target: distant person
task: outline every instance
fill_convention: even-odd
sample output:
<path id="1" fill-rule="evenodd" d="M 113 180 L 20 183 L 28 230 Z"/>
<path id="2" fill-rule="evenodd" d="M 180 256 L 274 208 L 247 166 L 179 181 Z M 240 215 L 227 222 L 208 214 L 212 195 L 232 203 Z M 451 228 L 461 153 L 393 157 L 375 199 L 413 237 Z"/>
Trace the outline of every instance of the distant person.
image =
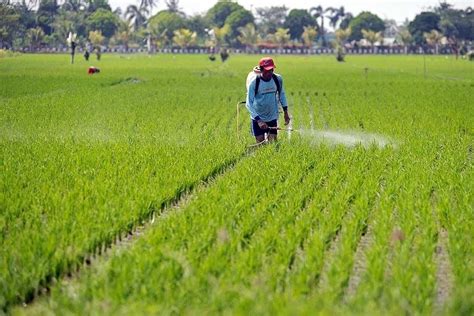
<path id="1" fill-rule="evenodd" d="M 88 61 L 90 56 L 90 54 L 88 50 L 87 51 L 87 47 L 85 50 L 84 57 L 86 61 Z"/>
<path id="2" fill-rule="evenodd" d="M 228 59 L 230 55 L 227 49 L 221 49 L 220 52 L 221 61 L 224 62 Z"/>
<path id="3" fill-rule="evenodd" d="M 284 113 L 285 126 L 289 124 L 290 118 L 288 111 L 288 105 L 281 75 L 274 73 L 275 65 L 273 59 L 269 57 L 260 59 L 258 68 L 260 72 L 250 82 L 247 95 L 246 105 L 251 117 L 251 127 L 257 143 L 261 143 L 265 141 L 266 134 L 269 142 L 277 139 L 277 124 L 279 113 L 278 108 L 281 103 Z"/>
<path id="4" fill-rule="evenodd" d="M 76 45 L 76 43 L 73 39 L 70 43 L 71 53 L 71 63 L 74 64 L 74 60 Z"/>
<path id="5" fill-rule="evenodd" d="M 96 73 L 100 73 L 100 69 L 96 67 L 92 66 L 91 65 L 88 69 L 88 74 L 91 75 Z"/>

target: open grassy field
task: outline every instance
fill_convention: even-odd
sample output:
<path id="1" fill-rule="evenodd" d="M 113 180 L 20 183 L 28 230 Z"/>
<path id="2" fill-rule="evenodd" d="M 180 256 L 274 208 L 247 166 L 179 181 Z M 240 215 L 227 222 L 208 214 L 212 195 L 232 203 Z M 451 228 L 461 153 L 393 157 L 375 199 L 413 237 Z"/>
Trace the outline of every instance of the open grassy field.
<path id="1" fill-rule="evenodd" d="M 283 75 L 294 132 L 280 134 L 279 142 L 254 149 L 247 147 L 253 143 L 246 108 L 241 105 L 237 123 L 236 103 L 245 99 L 245 78 L 261 56 L 232 56 L 225 64 L 209 61 L 205 55 L 105 56 L 100 62 L 79 60 L 72 66 L 67 55 L 24 55 L 0 60 L 0 313 L 25 314 L 259 314 L 474 314 L 474 177 L 473 168 L 474 112 L 474 63 L 442 57 L 426 57 L 426 73 L 422 56 L 347 56 L 347 63 L 337 63 L 332 56 L 275 56 L 277 72 Z M 99 75 L 86 75 L 90 64 L 101 68 Z"/>

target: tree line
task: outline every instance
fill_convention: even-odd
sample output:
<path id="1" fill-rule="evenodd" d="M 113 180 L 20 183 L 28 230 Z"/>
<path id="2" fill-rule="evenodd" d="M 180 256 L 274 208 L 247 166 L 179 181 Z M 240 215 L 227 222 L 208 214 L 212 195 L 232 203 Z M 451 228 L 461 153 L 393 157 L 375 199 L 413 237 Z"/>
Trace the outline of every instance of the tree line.
<path id="1" fill-rule="evenodd" d="M 236 2 L 225 0 L 218 1 L 204 14 L 187 15 L 179 5 L 179 0 L 166 0 L 166 9 L 153 14 L 151 13 L 157 4 L 157 0 L 140 0 L 135 4 L 130 4 L 123 12 L 118 8 L 113 11 L 107 0 L 65 0 L 60 3 L 56 0 L 0 0 L 0 48 L 23 50 L 27 48 L 31 50 L 67 44 L 68 35 L 72 33 L 78 44 L 84 46 L 88 43 L 93 45 L 120 46 L 127 51 L 130 47 L 149 49 L 171 47 L 189 48 L 193 47 L 234 48 L 244 49 L 250 52 L 262 47 L 333 47 L 341 51 L 348 45 L 357 45 L 362 38 L 373 46 L 376 42 L 383 43 L 384 38 L 396 38 L 397 42 L 406 47 L 417 47 L 446 45 L 452 48 L 456 53 L 474 40 L 474 13 L 472 8 L 457 9 L 445 1 L 428 11 L 421 12 L 411 21 L 405 21 L 401 26 L 392 20 L 384 20 L 375 14 L 365 11 L 355 16 L 343 7 L 324 7 L 318 5 L 305 9 L 289 9 L 285 6 L 260 7 L 251 12 Z"/>

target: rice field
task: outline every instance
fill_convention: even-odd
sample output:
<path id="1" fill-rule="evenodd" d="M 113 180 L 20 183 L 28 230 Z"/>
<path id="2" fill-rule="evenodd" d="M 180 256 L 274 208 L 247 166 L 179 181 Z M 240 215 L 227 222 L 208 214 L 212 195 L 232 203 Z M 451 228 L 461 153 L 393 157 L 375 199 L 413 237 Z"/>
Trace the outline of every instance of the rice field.
<path id="1" fill-rule="evenodd" d="M 278 142 L 255 148 L 246 107 L 235 105 L 245 99 L 245 78 L 261 56 L 233 56 L 225 63 L 209 61 L 205 55 L 104 55 L 100 62 L 78 60 L 71 66 L 68 55 L 23 55 L 0 60 L 0 314 L 251 314 L 255 315 L 374 314 L 470 315 L 474 313 L 474 185 L 473 162 L 474 98 L 474 63 L 437 56 L 426 57 L 426 69 L 422 56 L 348 56 L 345 63 L 337 63 L 333 56 L 274 56 L 278 71 L 283 77 L 294 131 L 280 133 Z M 101 69 L 100 74 L 86 75 L 91 64 Z"/>

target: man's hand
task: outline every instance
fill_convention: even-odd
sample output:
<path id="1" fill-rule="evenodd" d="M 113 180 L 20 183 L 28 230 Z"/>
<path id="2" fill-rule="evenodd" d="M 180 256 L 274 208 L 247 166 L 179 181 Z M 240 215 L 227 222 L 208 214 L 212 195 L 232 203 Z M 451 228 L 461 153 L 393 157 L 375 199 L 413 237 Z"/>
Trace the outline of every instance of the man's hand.
<path id="1" fill-rule="evenodd" d="M 286 112 L 285 110 L 284 115 L 285 125 L 288 125 L 290 121 L 290 118 L 287 110 Z"/>
<path id="2" fill-rule="evenodd" d="M 263 121 L 260 120 L 257 122 L 259 127 L 263 130 L 264 130 L 268 129 L 268 125 Z"/>

